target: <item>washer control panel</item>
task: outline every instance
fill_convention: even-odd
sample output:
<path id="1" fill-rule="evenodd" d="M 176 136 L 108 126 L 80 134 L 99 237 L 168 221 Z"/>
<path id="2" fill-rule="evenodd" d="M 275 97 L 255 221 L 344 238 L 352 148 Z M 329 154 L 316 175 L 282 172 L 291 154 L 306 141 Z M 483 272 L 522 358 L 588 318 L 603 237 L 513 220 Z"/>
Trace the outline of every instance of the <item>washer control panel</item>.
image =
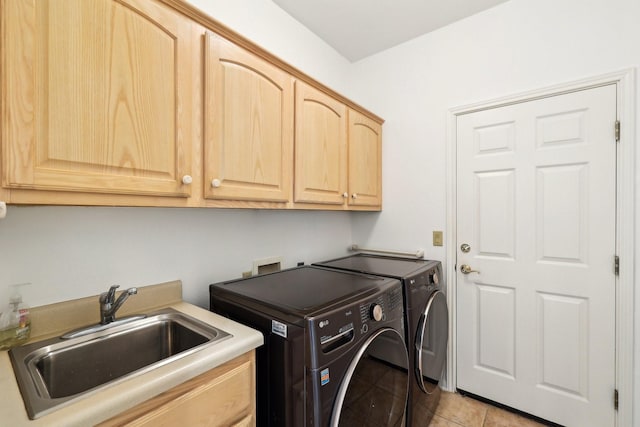
<path id="1" fill-rule="evenodd" d="M 401 286 L 395 286 L 383 293 L 359 303 L 349 305 L 313 320 L 313 329 L 323 353 L 328 353 L 352 341 L 354 337 L 366 334 L 378 323 L 384 322 L 390 319 L 402 318 L 402 290 Z"/>

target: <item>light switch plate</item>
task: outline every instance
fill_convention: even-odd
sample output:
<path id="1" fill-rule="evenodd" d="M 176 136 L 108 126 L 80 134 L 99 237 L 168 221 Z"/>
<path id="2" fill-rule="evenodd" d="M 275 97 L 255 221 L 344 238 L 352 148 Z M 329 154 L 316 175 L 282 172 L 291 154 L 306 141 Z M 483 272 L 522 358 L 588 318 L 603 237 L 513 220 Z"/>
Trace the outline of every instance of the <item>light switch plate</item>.
<path id="1" fill-rule="evenodd" d="M 443 246 L 443 232 L 441 231 L 433 231 L 433 246 Z"/>

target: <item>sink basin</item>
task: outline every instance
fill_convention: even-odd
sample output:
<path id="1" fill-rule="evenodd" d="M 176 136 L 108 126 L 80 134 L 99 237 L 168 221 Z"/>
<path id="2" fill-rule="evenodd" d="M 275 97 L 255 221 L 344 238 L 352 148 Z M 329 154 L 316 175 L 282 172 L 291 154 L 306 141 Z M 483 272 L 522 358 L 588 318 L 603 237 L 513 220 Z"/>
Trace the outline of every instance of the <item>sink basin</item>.
<path id="1" fill-rule="evenodd" d="M 74 400 L 107 386 L 158 367 L 211 345 L 217 344 L 232 335 L 173 309 L 163 309 L 144 318 L 72 339 L 54 338 L 14 348 L 9 351 L 10 357 L 22 396 L 30 418 L 35 419 Z"/>

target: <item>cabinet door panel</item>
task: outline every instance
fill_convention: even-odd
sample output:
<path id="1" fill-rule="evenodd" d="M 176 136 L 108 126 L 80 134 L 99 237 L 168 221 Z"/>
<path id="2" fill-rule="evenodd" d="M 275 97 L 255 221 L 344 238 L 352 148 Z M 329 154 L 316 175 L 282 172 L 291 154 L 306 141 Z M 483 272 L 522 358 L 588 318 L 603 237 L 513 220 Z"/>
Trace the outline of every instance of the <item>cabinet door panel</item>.
<path id="1" fill-rule="evenodd" d="M 255 426 L 255 353 L 251 351 L 181 384 L 99 424 L 98 427 L 139 427 L 184 426 L 192 427 Z"/>
<path id="2" fill-rule="evenodd" d="M 296 82 L 296 89 L 295 191 L 295 202 L 321 203 L 328 204 L 345 204 L 344 195 L 347 191 L 347 151 L 346 110 L 345 105 L 315 89 L 301 82 Z"/>
<path id="3" fill-rule="evenodd" d="M 290 75 L 239 47 L 211 33 L 206 34 L 205 49 L 205 197 L 215 199 L 248 200 L 286 202 L 291 201 L 293 165 L 293 79 Z"/>
<path id="4" fill-rule="evenodd" d="M 349 110 L 349 117 L 349 205 L 364 206 L 380 206 L 382 198 L 381 189 L 382 154 L 381 153 L 382 132 L 381 125 L 353 110 Z"/>
<path id="5" fill-rule="evenodd" d="M 191 150 L 189 130 L 182 128 L 184 109 L 182 105 L 190 90 L 190 69 L 179 65 L 189 57 L 192 46 L 191 25 L 188 20 L 151 1 L 129 0 L 16 0 L 2 4 L 3 48 L 6 110 L 3 119 L 6 129 L 3 133 L 4 186 L 15 188 L 175 196 L 189 196 L 189 187 L 182 184 L 182 176 L 190 173 Z"/>

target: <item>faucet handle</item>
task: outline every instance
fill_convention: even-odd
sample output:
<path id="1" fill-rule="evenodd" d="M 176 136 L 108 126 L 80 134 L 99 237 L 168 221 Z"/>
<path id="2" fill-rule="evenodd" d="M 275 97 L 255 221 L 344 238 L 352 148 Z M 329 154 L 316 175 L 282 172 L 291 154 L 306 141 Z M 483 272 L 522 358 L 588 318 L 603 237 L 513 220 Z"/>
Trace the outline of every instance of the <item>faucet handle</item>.
<path id="1" fill-rule="evenodd" d="M 108 291 L 104 293 L 101 294 L 99 299 L 101 303 L 113 303 L 115 296 L 116 289 L 118 289 L 120 285 L 112 285 Z"/>

